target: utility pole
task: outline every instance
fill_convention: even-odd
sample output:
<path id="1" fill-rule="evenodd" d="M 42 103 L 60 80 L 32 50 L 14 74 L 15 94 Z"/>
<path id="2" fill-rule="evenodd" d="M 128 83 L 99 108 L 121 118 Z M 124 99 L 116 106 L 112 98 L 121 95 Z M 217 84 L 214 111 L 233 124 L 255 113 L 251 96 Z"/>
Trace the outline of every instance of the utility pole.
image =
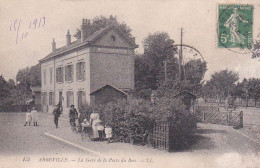
<path id="1" fill-rule="evenodd" d="M 179 77 L 181 82 L 183 79 L 183 75 L 182 64 L 183 60 L 182 49 L 182 44 L 183 32 L 183 28 L 181 28 L 181 42 L 180 46 L 179 59 Z"/>
<path id="2" fill-rule="evenodd" d="M 166 60 L 162 62 L 164 63 L 164 70 L 165 80 L 165 84 L 166 86 L 167 78 L 167 64 Z"/>

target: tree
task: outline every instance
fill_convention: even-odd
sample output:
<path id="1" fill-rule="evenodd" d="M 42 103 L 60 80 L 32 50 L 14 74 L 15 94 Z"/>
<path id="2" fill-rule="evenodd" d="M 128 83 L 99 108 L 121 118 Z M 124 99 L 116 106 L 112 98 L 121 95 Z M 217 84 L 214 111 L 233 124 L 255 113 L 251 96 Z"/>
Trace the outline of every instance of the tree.
<path id="1" fill-rule="evenodd" d="M 167 71 L 167 76 L 170 80 L 171 79 L 175 78 L 176 73 L 176 65 L 177 60 L 174 56 L 174 53 L 176 53 L 176 49 L 177 48 L 173 47 L 174 41 L 174 40 L 170 39 L 169 35 L 167 33 L 163 32 L 156 32 L 156 33 L 148 35 L 148 37 L 143 40 L 144 50 L 143 58 L 142 58 L 145 63 L 147 67 L 149 67 L 151 73 L 149 74 L 152 80 L 153 78 L 151 89 L 155 89 L 162 83 L 164 83 L 164 61 L 167 61 L 167 65 L 169 68 Z"/>
<path id="2" fill-rule="evenodd" d="M 30 69 L 29 67 L 25 67 L 27 68 L 20 69 L 17 74 L 16 76 L 17 86 L 17 91 L 16 93 L 18 97 L 19 97 L 21 101 L 18 101 L 24 103 L 27 101 L 27 96 L 28 98 L 31 92 L 30 89 L 30 82 L 29 73 Z"/>
<path id="3" fill-rule="evenodd" d="M 0 89 L 1 87 L 0 92 L 0 102 L 3 102 L 4 99 L 9 96 L 10 90 L 10 88 L 8 84 L 2 75 L 0 77 Z"/>
<path id="4" fill-rule="evenodd" d="M 163 61 L 165 61 L 168 57 L 169 59 L 174 57 L 174 53 L 176 53 L 176 48 L 173 47 L 174 41 L 175 40 L 170 39 L 169 35 L 167 33 L 163 32 L 156 32 L 156 33 L 148 35 L 148 37 L 143 40 L 144 50 L 144 58 L 150 67 L 154 67 L 158 75 L 159 71 L 163 68 Z"/>
<path id="5" fill-rule="evenodd" d="M 260 40 L 256 41 L 256 43 L 254 45 L 254 47 L 252 51 L 253 55 L 252 53 L 252 58 L 260 58 Z"/>
<path id="6" fill-rule="evenodd" d="M 24 68 L 19 70 L 16 76 L 17 86 L 16 85 L 17 93 L 16 91 L 17 96 L 21 98 L 22 102 L 25 103 L 25 102 L 31 95 L 31 86 L 40 86 L 41 84 L 41 71 L 40 64 L 37 64 L 37 65 L 29 67 Z"/>
<path id="7" fill-rule="evenodd" d="M 2 75 L 0 77 L 0 111 L 5 111 L 5 113 L 8 109 L 13 103 L 14 102 L 12 98 L 12 91 L 14 90 L 13 85 L 10 85 L 10 83 L 6 81 Z"/>
<path id="8" fill-rule="evenodd" d="M 156 33 L 148 35 L 148 37 L 143 40 L 144 48 L 144 54 L 136 57 L 135 62 L 135 71 L 136 91 L 142 91 L 142 94 L 146 96 L 151 94 L 151 91 L 154 90 L 159 89 L 160 94 L 166 92 L 173 94 L 172 92 L 176 93 L 183 90 L 187 90 L 198 93 L 201 87 L 203 77 L 207 69 L 206 66 L 206 62 L 202 62 L 201 60 L 191 60 L 184 65 L 185 73 L 185 80 L 179 80 L 179 68 L 178 60 L 175 56 L 177 52 L 177 48 L 174 45 L 174 40 L 170 39 L 169 35 L 164 32 L 156 32 Z"/>
<path id="9" fill-rule="evenodd" d="M 233 92 L 233 96 L 241 98 L 246 99 L 247 103 L 248 102 L 248 98 L 254 99 L 256 104 L 258 98 L 259 99 L 260 97 L 260 79 L 258 78 L 248 78 L 250 79 L 245 79 L 241 82 L 238 82 L 236 86 L 236 87 Z"/>
<path id="10" fill-rule="evenodd" d="M 248 92 L 248 96 L 251 98 L 255 99 L 255 103 L 256 101 L 260 96 L 260 79 L 254 78 L 249 78 L 248 81 L 247 86 Z"/>
<path id="11" fill-rule="evenodd" d="M 252 58 L 260 58 L 260 40 L 256 40 L 256 42 L 254 44 L 252 51 Z M 260 37 L 260 33 L 259 33 L 257 37 Z"/>
<path id="12" fill-rule="evenodd" d="M 238 82 L 236 85 L 236 86 L 232 92 L 232 96 L 241 98 L 245 98 L 249 95 L 247 94 L 248 92 L 248 87 L 247 89 L 248 85 L 248 80 L 244 78 L 242 82 Z"/>
<path id="13" fill-rule="evenodd" d="M 27 82 L 28 86 L 28 87 L 33 86 L 40 86 L 41 84 L 41 69 L 40 64 L 37 64 L 37 65 L 29 67 L 24 68 L 19 70 L 16 76 L 16 79 L 17 83 L 21 83 L 26 84 Z"/>
<path id="14" fill-rule="evenodd" d="M 239 74 L 236 72 L 231 70 L 225 69 L 227 70 L 222 70 L 218 72 L 216 72 L 212 75 L 210 80 L 204 85 L 203 90 L 204 96 L 214 98 L 224 99 L 229 95 L 230 95 L 232 91 L 235 87 L 236 86 L 235 84 L 239 79 Z"/>
<path id="15" fill-rule="evenodd" d="M 134 39 L 134 38 L 131 33 L 132 31 L 129 26 L 125 25 L 127 24 L 123 22 L 123 23 L 118 22 L 117 17 L 115 16 L 110 15 L 110 17 L 108 18 L 104 16 L 99 16 L 94 18 L 90 24 L 90 29 L 94 30 L 93 31 L 93 33 L 101 29 L 113 24 L 118 26 L 120 29 L 122 31 L 131 38 Z M 81 37 L 81 31 L 78 27 L 74 36 L 78 39 L 82 38 Z"/>
<path id="16" fill-rule="evenodd" d="M 191 89 L 187 89 L 185 90 L 189 90 L 195 93 L 200 94 L 199 92 L 201 89 L 202 85 L 204 81 L 203 80 L 204 75 L 207 69 L 207 64 L 199 59 L 195 60 L 191 60 L 184 65 L 184 76 L 185 80 L 187 80 L 190 86 L 188 87 Z"/>
<path id="17" fill-rule="evenodd" d="M 40 86 L 41 84 L 41 69 L 40 64 L 36 64 L 38 65 L 32 66 L 30 68 L 29 73 L 29 77 L 30 85 L 33 86 Z"/>
<path id="18" fill-rule="evenodd" d="M 150 88 L 151 89 L 155 89 L 156 81 L 154 69 L 147 64 L 142 56 L 135 56 L 135 86 L 136 90 L 146 89 Z"/>
<path id="19" fill-rule="evenodd" d="M 15 88 L 15 81 L 13 79 L 9 79 L 8 81 L 8 85 L 9 85 L 11 89 Z"/>

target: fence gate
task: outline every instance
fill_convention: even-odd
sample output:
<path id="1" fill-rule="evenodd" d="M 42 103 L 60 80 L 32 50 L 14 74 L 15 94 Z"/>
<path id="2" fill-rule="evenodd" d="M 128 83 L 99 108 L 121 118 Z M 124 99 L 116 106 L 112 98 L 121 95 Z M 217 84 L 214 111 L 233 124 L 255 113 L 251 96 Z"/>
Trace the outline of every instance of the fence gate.
<path id="1" fill-rule="evenodd" d="M 229 125 L 230 126 L 243 127 L 243 111 L 239 112 L 230 111 L 226 112 L 203 112 L 198 116 L 198 120 L 202 122 L 210 123 L 215 124 Z"/>
<path id="2" fill-rule="evenodd" d="M 163 150 L 170 151 L 170 122 L 164 122 L 162 123 L 156 123 L 156 124 L 153 129 L 152 138 L 152 146 L 155 148 L 161 149 Z"/>
<path id="3" fill-rule="evenodd" d="M 185 128 L 182 130 L 190 131 L 191 134 L 197 127 L 197 120 L 196 116 L 190 116 L 189 121 L 189 122 L 184 124 L 178 125 L 170 116 L 167 120 L 167 121 L 162 122 L 158 122 L 154 123 L 153 129 L 150 134 L 149 137 L 149 143 L 152 147 L 170 152 L 171 151 L 175 148 L 174 147 L 178 141 L 178 137 L 181 132 L 183 133 L 180 127 L 184 128 L 183 127 L 185 124 Z"/>

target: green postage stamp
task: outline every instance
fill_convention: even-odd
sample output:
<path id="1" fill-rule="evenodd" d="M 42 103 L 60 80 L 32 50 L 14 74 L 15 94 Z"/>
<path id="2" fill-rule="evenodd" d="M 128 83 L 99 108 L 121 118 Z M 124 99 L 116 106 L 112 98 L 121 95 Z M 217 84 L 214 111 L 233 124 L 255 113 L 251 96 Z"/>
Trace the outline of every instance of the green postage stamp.
<path id="1" fill-rule="evenodd" d="M 250 49 L 252 48 L 253 40 L 252 35 L 253 37 L 253 6 L 251 5 L 224 5 L 220 4 L 219 6 L 218 4 L 218 47 L 223 48 L 246 48 Z"/>

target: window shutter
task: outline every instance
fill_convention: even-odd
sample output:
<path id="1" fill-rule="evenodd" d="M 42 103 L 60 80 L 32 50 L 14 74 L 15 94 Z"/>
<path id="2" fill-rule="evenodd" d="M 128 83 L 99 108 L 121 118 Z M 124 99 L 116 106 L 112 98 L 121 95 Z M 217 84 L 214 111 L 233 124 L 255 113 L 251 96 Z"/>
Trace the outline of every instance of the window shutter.
<path id="1" fill-rule="evenodd" d="M 59 82 L 59 72 L 57 67 L 56 70 L 56 82 Z"/>
<path id="2" fill-rule="evenodd" d="M 71 65 L 71 80 L 73 83 L 74 76 L 74 72 L 73 65 Z"/>
<path id="3" fill-rule="evenodd" d="M 49 105 L 51 105 L 51 92 L 49 92 Z"/>
<path id="4" fill-rule="evenodd" d="M 71 105 L 74 105 L 74 96 L 72 90 L 71 93 Z"/>
<path id="5" fill-rule="evenodd" d="M 44 79 L 44 84 L 46 84 L 46 71 L 45 69 L 43 73 Z"/>
<path id="6" fill-rule="evenodd" d="M 50 106 L 53 105 L 53 92 L 49 92 L 49 104 Z"/>
<path id="7" fill-rule="evenodd" d="M 45 105 L 45 92 L 43 92 L 43 105 Z"/>
<path id="8" fill-rule="evenodd" d="M 67 107 L 69 107 L 69 92 L 66 93 L 67 101 Z"/>
<path id="9" fill-rule="evenodd" d="M 65 81 L 68 81 L 68 66 L 65 66 Z"/>
<path id="10" fill-rule="evenodd" d="M 82 93 L 82 103 L 85 104 L 86 104 L 86 92 L 84 90 Z"/>
<path id="11" fill-rule="evenodd" d="M 50 78 L 50 83 L 52 83 L 52 69 L 49 70 Z"/>
<path id="12" fill-rule="evenodd" d="M 46 105 L 47 104 L 46 99 L 46 92 L 43 92 L 43 105 Z"/>
<path id="13" fill-rule="evenodd" d="M 41 96 L 41 101 L 44 106 L 44 93 L 42 93 Z"/>
<path id="14" fill-rule="evenodd" d="M 64 67 L 61 67 L 61 76 L 60 74 L 61 78 L 61 83 L 63 83 L 64 79 L 64 72 L 63 74 L 64 69 L 63 71 Z"/>
<path id="15" fill-rule="evenodd" d="M 52 92 L 52 105 L 54 105 L 54 92 Z"/>
<path id="16" fill-rule="evenodd" d="M 50 93 L 51 97 L 51 105 L 53 105 L 53 92 Z"/>
<path id="17" fill-rule="evenodd" d="M 76 65 L 76 77 L 78 81 L 79 79 L 79 61 Z"/>
<path id="18" fill-rule="evenodd" d="M 82 79 L 85 80 L 85 74 L 86 76 L 85 71 L 85 62 L 82 62 L 82 67 L 81 65 L 82 69 Z"/>

